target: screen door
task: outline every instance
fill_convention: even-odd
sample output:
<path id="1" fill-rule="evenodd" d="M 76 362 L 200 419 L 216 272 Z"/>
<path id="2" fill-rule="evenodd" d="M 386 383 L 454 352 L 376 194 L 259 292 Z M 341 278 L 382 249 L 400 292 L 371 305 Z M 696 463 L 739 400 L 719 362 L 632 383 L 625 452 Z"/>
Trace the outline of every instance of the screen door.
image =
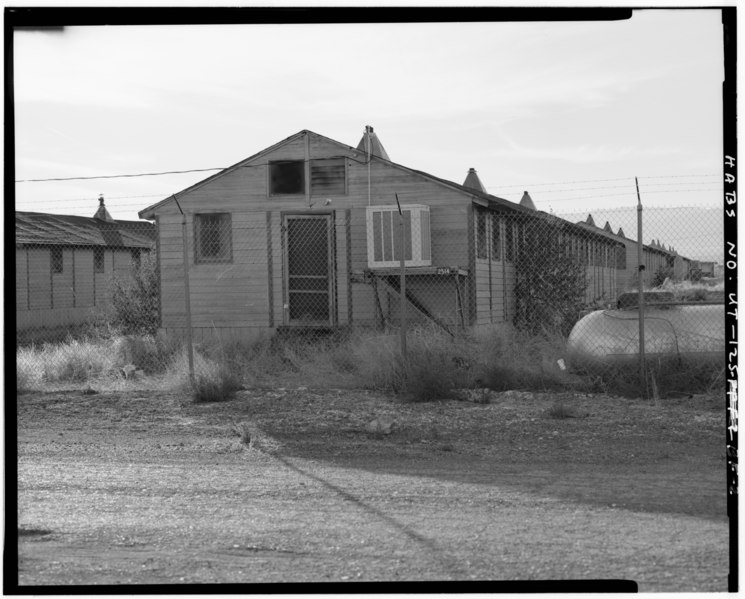
<path id="1" fill-rule="evenodd" d="M 286 281 L 286 305 L 285 316 L 287 324 L 333 325 L 333 259 L 330 215 L 293 215 L 285 217 Z"/>

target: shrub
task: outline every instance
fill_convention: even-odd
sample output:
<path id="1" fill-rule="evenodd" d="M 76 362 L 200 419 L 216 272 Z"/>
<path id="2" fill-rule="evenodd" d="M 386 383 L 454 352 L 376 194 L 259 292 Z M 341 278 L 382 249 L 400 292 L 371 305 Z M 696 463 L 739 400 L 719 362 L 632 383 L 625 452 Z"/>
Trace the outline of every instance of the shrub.
<path id="1" fill-rule="evenodd" d="M 231 429 L 233 434 L 239 437 L 241 443 L 249 447 L 253 447 L 252 440 L 252 433 L 251 428 L 249 424 L 245 422 L 241 422 L 239 423 L 234 423 Z"/>
<path id="2" fill-rule="evenodd" d="M 683 395 L 693 394 L 724 393 L 724 366 L 692 358 L 672 356 L 658 357 L 649 356 L 646 365 L 647 378 L 643 388 L 640 382 L 639 364 L 637 359 L 624 364 L 610 365 L 600 372 L 594 374 L 586 372 L 580 373 L 586 380 L 591 382 L 590 391 L 631 397 L 666 398 Z"/>
<path id="3" fill-rule="evenodd" d="M 16 385 L 16 392 L 19 394 L 24 394 L 30 392 L 34 386 L 33 379 L 28 370 L 24 369 L 17 368 Z"/>
<path id="4" fill-rule="evenodd" d="M 402 358 L 399 334 L 377 334 L 353 339 L 348 346 L 348 352 L 354 362 L 358 380 L 363 387 L 400 394 L 410 401 L 428 401 L 451 397 L 454 389 L 472 384 L 471 365 L 473 361 L 469 340 L 456 340 L 437 326 L 424 326 L 411 329 L 407 338 L 407 359 Z"/>
<path id="5" fill-rule="evenodd" d="M 115 326 L 119 327 L 124 334 L 155 334 L 159 326 L 159 297 L 157 263 L 156 257 L 153 252 L 143 252 L 139 264 L 133 264 L 131 272 L 118 273 L 113 276 L 110 283 L 113 313 L 112 322 Z"/>
<path id="6" fill-rule="evenodd" d="M 548 331 L 568 335 L 579 316 L 584 304 L 587 285 L 586 267 L 580 260 L 574 259 L 568 239 L 562 237 L 558 227 L 542 222 L 522 224 L 518 255 L 515 263 L 516 273 L 515 291 L 516 307 L 514 322 L 516 327 L 534 334 L 542 334 Z"/>
<path id="7" fill-rule="evenodd" d="M 477 384 L 495 391 L 520 390 L 554 390 L 581 389 L 586 383 L 580 378 L 560 369 L 557 363 L 562 356 L 565 349 L 565 339 L 559 335 L 535 335 L 522 331 L 503 331 L 498 334 L 493 334 L 481 341 L 481 362 L 478 369 Z"/>
<path id="8" fill-rule="evenodd" d="M 665 280 L 674 278 L 674 271 L 672 267 L 666 266 L 660 266 L 654 274 L 651 280 L 650 284 L 652 288 L 662 287 Z"/>
<path id="9" fill-rule="evenodd" d="M 16 385 L 18 393 L 24 393 L 36 387 L 41 381 L 41 361 L 34 345 L 29 347 L 19 347 L 16 351 Z"/>
<path id="10" fill-rule="evenodd" d="M 181 342 L 175 339 L 161 335 L 152 336 L 148 335 L 127 335 L 113 339 L 113 351 L 116 356 L 117 363 L 122 365 L 133 364 L 138 370 L 142 370 L 147 374 L 164 372 L 171 361 L 181 347 Z"/>
<path id="11" fill-rule="evenodd" d="M 419 402 L 448 399 L 453 397 L 453 391 L 461 385 L 464 377 L 453 362 L 451 357 L 443 353 L 430 350 L 416 351 L 409 356 L 409 363 L 403 367 L 402 378 L 399 390 L 408 401 Z"/>
<path id="12" fill-rule="evenodd" d="M 49 382 L 84 382 L 92 378 L 114 370 L 117 366 L 116 357 L 107 343 L 99 341 L 81 340 L 71 339 L 64 343 L 58 344 L 45 344 L 37 356 L 38 361 L 41 368 L 43 379 Z"/>
<path id="13" fill-rule="evenodd" d="M 241 380 L 233 370 L 223 365 L 219 365 L 207 370 L 202 370 L 196 374 L 192 383 L 192 395 L 196 403 L 204 403 L 225 401 L 234 397 L 236 392 L 242 388 Z"/>

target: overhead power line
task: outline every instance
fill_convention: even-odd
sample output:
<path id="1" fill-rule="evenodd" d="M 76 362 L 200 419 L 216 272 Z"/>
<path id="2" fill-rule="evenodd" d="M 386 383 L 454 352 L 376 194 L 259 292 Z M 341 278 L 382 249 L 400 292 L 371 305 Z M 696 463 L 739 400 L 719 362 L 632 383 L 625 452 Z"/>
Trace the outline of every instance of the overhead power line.
<path id="1" fill-rule="evenodd" d="M 193 169 L 177 171 L 171 171 L 144 173 L 94 176 L 78 177 L 50 178 L 17 180 L 14 183 L 40 182 L 55 181 L 87 180 L 119 178 L 128 178 L 150 176 L 154 176 L 174 174 L 183 174 L 197 172 L 203 172 L 220 170 L 224 170 L 225 167 L 214 167 L 216 168 L 197 169 Z"/>
<path id="2" fill-rule="evenodd" d="M 32 179 L 16 180 L 15 183 L 39 182 L 106 179 L 119 178 L 129 178 L 166 175 L 175 174 L 184 174 L 200 172 L 216 171 L 225 170 L 229 168 L 256 168 L 266 166 L 270 163 L 259 163 L 244 165 L 238 164 L 231 167 L 218 167 L 199 169 L 193 169 L 173 171 L 153 172 L 128 174 L 108 175 L 77 177 L 49 178 L 38 178 Z M 367 164 L 367 162 L 357 160 L 350 156 L 335 156 L 319 158 L 316 160 L 324 160 L 342 158 L 363 164 Z"/>
<path id="3" fill-rule="evenodd" d="M 581 180 L 543 183 L 533 183 L 509 184 L 498 186 L 488 186 L 487 189 L 507 189 L 511 188 L 528 189 L 539 187 L 587 183 L 595 183 L 621 181 L 628 181 L 633 183 L 634 177 L 622 177 L 620 178 Z M 667 175 L 639 177 L 640 180 L 651 179 L 677 178 L 718 177 L 722 177 L 721 173 L 708 173 L 704 174 L 674 175 Z"/>
<path id="4" fill-rule="evenodd" d="M 42 182 L 123 178 L 132 178 L 150 176 L 156 176 L 176 174 L 183 174 L 224 170 L 232 167 L 215 167 L 209 168 L 140 173 L 107 175 L 46 178 L 37 178 L 18 180 L 14 183 Z M 565 181 L 561 182 L 510 184 L 498 186 L 489 186 L 488 189 L 504 189 L 517 188 L 524 189 L 560 185 L 625 181 L 633 182 L 633 177 L 623 177 L 619 178 Z M 722 173 L 706 173 L 704 174 L 672 175 L 666 175 L 639 177 L 640 180 L 653 179 L 721 177 Z M 248 165 L 240 165 L 239 168 L 251 168 L 267 166 L 268 162 Z M 350 156 L 334 156 L 333 158 L 345 158 L 361 164 L 366 164 L 366 162 L 357 160 Z M 665 185 L 657 183 L 652 185 Z"/>

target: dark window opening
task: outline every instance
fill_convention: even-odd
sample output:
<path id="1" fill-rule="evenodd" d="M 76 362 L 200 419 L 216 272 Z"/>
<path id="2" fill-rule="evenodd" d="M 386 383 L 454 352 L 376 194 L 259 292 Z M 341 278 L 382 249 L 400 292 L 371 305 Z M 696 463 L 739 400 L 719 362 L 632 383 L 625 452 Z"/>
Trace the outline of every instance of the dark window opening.
<path id="1" fill-rule="evenodd" d="M 491 225 L 491 260 L 500 261 L 501 245 L 501 222 L 497 214 L 492 214 Z"/>
<path id="2" fill-rule="evenodd" d="M 103 273 L 105 270 L 105 265 L 104 258 L 105 254 L 103 248 L 94 248 L 94 273 Z"/>
<path id="3" fill-rule="evenodd" d="M 476 248 L 477 258 L 483 259 L 487 258 L 486 229 L 486 212 L 482 210 L 476 210 Z"/>
<path id="4" fill-rule="evenodd" d="M 51 269 L 53 273 L 63 273 L 63 251 L 62 247 L 52 247 L 50 251 L 51 255 Z"/>
<path id="5" fill-rule="evenodd" d="M 305 179 L 304 172 L 305 166 L 303 161 L 282 161 L 270 163 L 269 167 L 270 171 L 270 194 L 274 195 L 287 194 L 303 194 L 305 191 Z"/>
<path id="6" fill-rule="evenodd" d="M 509 262 L 513 262 L 515 257 L 514 236 L 514 224 L 508 220 L 506 224 L 505 237 L 505 259 Z"/>
<path id="7" fill-rule="evenodd" d="M 195 250 L 195 259 L 196 263 L 213 262 L 232 262 L 232 246 L 231 215 L 227 213 L 218 213 L 214 214 L 195 214 L 195 235 L 196 239 Z"/>

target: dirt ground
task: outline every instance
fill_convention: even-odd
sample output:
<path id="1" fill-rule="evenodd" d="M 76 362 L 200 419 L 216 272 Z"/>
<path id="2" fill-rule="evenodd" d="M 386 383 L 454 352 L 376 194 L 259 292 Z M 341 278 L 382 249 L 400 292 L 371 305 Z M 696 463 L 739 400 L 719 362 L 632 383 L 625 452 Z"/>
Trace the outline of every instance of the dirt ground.
<path id="1" fill-rule="evenodd" d="M 365 391 L 300 389 L 243 390 L 230 402 L 194 405 L 186 396 L 143 391 L 85 394 L 80 391 L 24 394 L 18 397 L 18 583 L 22 585 L 160 584 L 367 581 L 426 581 L 592 579 L 636 580 L 640 591 L 727 591 L 728 559 L 723 401 L 703 396 L 654 402 L 601 396 L 505 392 L 487 404 L 453 401 L 412 404 Z M 395 421 L 390 435 L 366 432 L 367 423 L 384 415 Z M 557 418 L 557 403 L 569 417 Z"/>

